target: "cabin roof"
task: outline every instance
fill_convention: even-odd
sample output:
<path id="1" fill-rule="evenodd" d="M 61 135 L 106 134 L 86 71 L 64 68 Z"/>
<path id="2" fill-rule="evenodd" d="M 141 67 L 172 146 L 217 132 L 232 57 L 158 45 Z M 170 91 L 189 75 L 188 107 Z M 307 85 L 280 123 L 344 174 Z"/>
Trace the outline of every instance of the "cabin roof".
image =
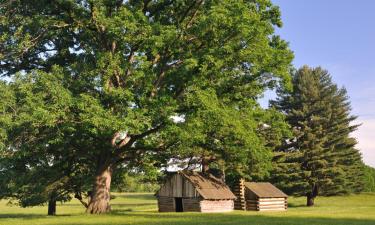
<path id="1" fill-rule="evenodd" d="M 230 199 L 236 199 L 236 197 L 225 183 L 211 174 L 204 174 L 201 172 L 185 170 L 171 173 L 175 175 L 179 174 L 190 182 L 199 194 L 205 199 L 217 200 Z M 154 195 L 158 196 L 160 190 Z"/>
<path id="2" fill-rule="evenodd" d="M 184 170 L 177 172 L 180 174 L 184 177 L 191 182 L 196 189 L 199 194 L 205 199 L 211 199 L 215 200 L 222 199 L 234 199 L 236 198 L 227 185 L 221 180 L 217 178 L 211 174 L 205 174 L 201 172 Z"/>
<path id="3" fill-rule="evenodd" d="M 261 198 L 266 197 L 288 197 L 286 194 L 276 187 L 270 183 L 268 182 L 245 182 L 244 184 L 246 188 L 247 188 L 255 194 L 256 196 Z"/>

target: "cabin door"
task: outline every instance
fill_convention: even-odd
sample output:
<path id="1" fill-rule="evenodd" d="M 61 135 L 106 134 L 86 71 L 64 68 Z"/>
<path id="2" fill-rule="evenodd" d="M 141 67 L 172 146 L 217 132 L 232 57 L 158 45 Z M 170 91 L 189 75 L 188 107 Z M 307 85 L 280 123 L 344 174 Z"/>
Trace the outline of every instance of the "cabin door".
<path id="1" fill-rule="evenodd" d="M 175 208 L 176 212 L 183 212 L 183 209 L 182 198 L 175 198 Z"/>

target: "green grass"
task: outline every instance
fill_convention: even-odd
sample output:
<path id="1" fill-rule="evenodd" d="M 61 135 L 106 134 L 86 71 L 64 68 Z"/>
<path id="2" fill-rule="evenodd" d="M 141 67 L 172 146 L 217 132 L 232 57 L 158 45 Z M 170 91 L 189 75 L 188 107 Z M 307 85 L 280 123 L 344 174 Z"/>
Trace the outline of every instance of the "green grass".
<path id="1" fill-rule="evenodd" d="M 130 224 L 145 225 L 150 224 L 163 225 L 167 225 L 180 224 L 178 225 L 199 224 L 217 225 L 221 224 L 232 225 L 252 224 L 250 225 L 264 224 L 281 225 L 288 224 L 292 225 L 313 224 L 320 225 L 351 224 L 356 225 L 367 224 L 371 225 L 375 224 L 375 194 L 366 194 L 336 197 L 318 197 L 316 201 L 316 206 L 310 208 L 304 206 L 305 198 L 289 198 L 289 208 L 287 212 L 271 212 L 235 211 L 231 213 L 206 214 L 198 213 L 157 213 L 156 200 L 151 194 L 116 194 L 116 198 L 112 200 L 112 213 L 105 215 L 88 215 L 83 213 L 84 209 L 78 201 L 74 201 L 64 204 L 57 205 L 57 216 L 46 216 L 47 207 L 20 208 L 17 206 L 10 206 L 4 201 L 0 201 L 0 225 L 30 225 L 35 224 L 39 225 L 52 224 L 73 225 L 93 224 L 97 225 L 118 224 Z"/>

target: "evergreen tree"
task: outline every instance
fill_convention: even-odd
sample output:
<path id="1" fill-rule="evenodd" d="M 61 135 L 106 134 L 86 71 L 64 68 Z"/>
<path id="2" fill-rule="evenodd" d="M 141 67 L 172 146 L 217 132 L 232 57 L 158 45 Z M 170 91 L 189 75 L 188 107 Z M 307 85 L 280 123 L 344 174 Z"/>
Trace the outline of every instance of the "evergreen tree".
<path id="1" fill-rule="evenodd" d="M 307 196 L 307 206 L 314 205 L 314 200 L 317 195 L 337 195 L 361 190 L 362 161 L 359 151 L 355 148 L 356 140 L 348 135 L 359 126 L 351 123 L 357 118 L 350 115 L 350 103 L 344 88 L 338 89 L 332 80 L 328 72 L 320 68 L 311 68 L 304 66 L 293 75 L 293 91 L 279 90 L 279 98 L 271 104 L 286 114 L 286 119 L 292 128 L 293 134 L 292 139 L 288 139 L 284 144 L 275 148 L 274 159 L 275 167 L 272 179 L 287 192 L 291 194 Z"/>
<path id="2" fill-rule="evenodd" d="M 336 166 L 341 176 L 335 176 L 336 181 L 331 186 L 331 188 L 326 187 L 324 194 L 331 195 L 353 193 L 362 192 L 364 184 L 362 179 L 363 175 L 363 164 L 361 154 L 355 147 L 357 143 L 356 138 L 350 137 L 350 133 L 356 130 L 359 125 L 353 125 L 353 123 L 357 117 L 350 114 L 351 109 L 350 102 L 348 98 L 346 90 L 344 88 L 338 89 L 336 85 L 332 85 L 330 78 L 327 76 L 328 81 L 326 82 L 332 87 L 331 96 L 332 110 L 329 123 L 327 127 L 327 134 L 328 140 L 326 144 L 326 147 L 331 149 L 332 160 L 331 164 Z"/>

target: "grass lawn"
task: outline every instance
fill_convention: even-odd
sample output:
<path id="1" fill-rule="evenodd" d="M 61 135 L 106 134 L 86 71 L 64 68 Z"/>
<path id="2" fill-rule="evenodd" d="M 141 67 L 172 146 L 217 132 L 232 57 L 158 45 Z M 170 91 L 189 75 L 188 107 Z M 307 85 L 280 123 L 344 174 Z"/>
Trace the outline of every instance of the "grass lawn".
<path id="1" fill-rule="evenodd" d="M 217 225 L 221 224 L 232 225 L 241 225 L 245 224 L 258 225 L 268 224 L 277 225 L 286 224 L 295 225 L 310 224 L 322 225 L 349 224 L 358 225 L 362 224 L 375 225 L 375 194 L 368 194 L 354 195 L 343 197 L 319 197 L 317 198 L 315 207 L 309 208 L 304 206 L 305 198 L 289 198 L 289 209 L 285 212 L 270 212 L 236 211 L 229 213 L 208 214 L 194 213 L 157 213 L 156 199 L 150 194 L 123 194 L 116 194 L 116 198 L 112 200 L 112 213 L 105 215 L 88 215 L 83 213 L 84 209 L 78 201 L 74 201 L 64 204 L 58 204 L 57 209 L 57 216 L 46 216 L 47 207 L 20 208 L 17 206 L 10 206 L 4 201 L 0 201 L 0 225 L 30 225 L 34 224 L 38 225 L 53 224 L 73 225 L 94 224 L 98 225 L 115 224 L 129 224 L 146 225 L 150 224 L 163 225 L 171 225 L 175 224 L 184 225 L 190 224 L 193 225 L 200 224 Z"/>

